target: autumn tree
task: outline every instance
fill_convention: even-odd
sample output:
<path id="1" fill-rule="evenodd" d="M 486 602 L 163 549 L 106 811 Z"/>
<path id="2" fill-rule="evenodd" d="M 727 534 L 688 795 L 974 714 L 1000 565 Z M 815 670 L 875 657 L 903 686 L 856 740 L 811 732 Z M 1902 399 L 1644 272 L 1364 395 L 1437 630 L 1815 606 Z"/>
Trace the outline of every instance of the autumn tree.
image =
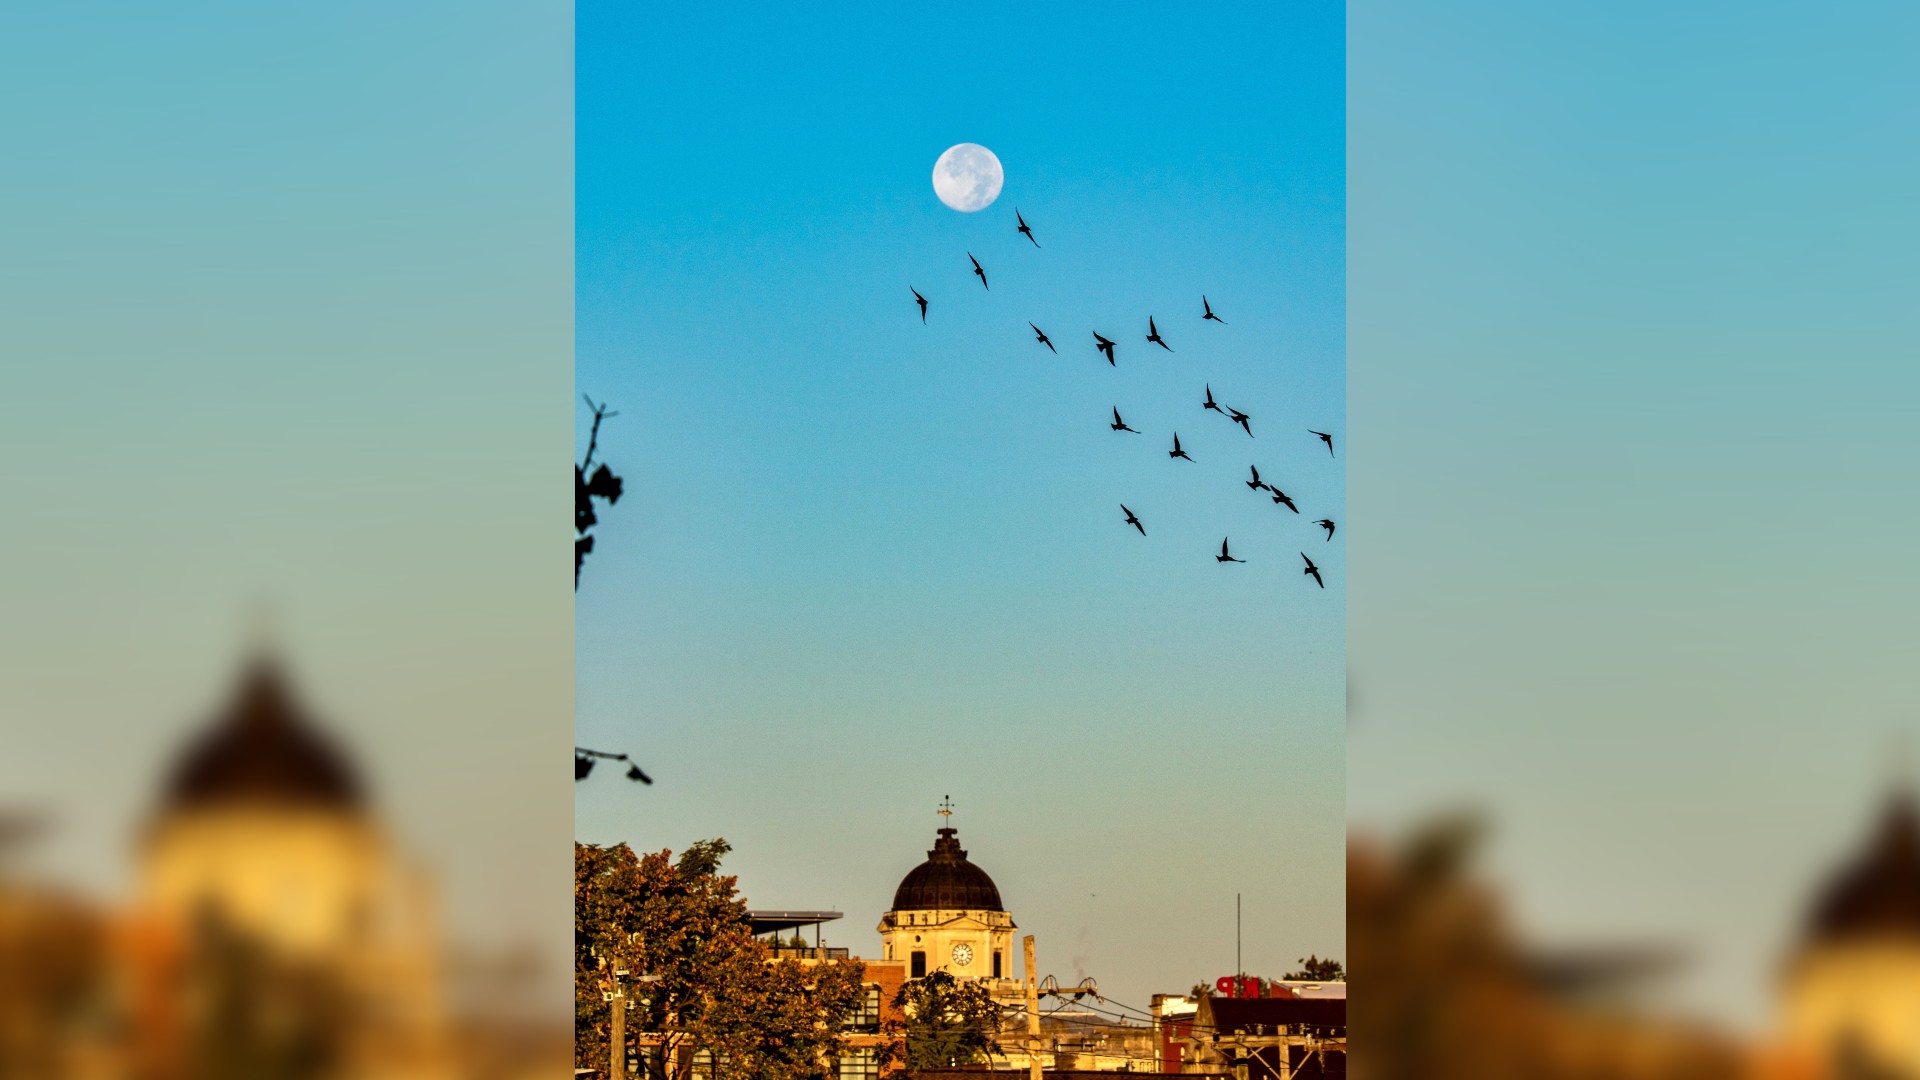
<path id="1" fill-rule="evenodd" d="M 626 1018 L 627 1037 L 642 1045 L 641 1066 L 648 1080 L 687 1080 L 698 1053 L 725 1064 L 718 1072 L 728 1080 L 801 1080 L 827 1077 L 840 1048 L 842 1026 L 864 997 L 863 966 L 851 961 L 807 964 L 792 960 L 772 961 L 766 944 L 755 939 L 734 877 L 717 873 L 729 846 L 723 839 L 692 843 L 676 860 L 669 851 L 636 855 L 625 843 L 608 847 L 576 844 L 576 1064 L 598 1068 L 610 1059 L 610 1004 L 604 997 L 614 987 L 613 972 L 626 970 L 625 992 L 635 1001 Z"/>
<path id="2" fill-rule="evenodd" d="M 1302 968 L 1283 977 L 1285 981 L 1336 982 L 1345 980 L 1345 972 L 1341 962 L 1332 958 L 1322 959 L 1314 955 L 1298 960 Z"/>
<path id="3" fill-rule="evenodd" d="M 1003 1014 L 984 984 L 974 981 L 962 982 L 946 971 L 937 971 L 924 978 L 907 982 L 896 994 L 892 1005 L 901 1018 L 890 1020 L 882 1030 L 892 1039 L 881 1051 L 882 1068 L 897 1062 L 910 1070 L 977 1064 L 999 1050 L 998 1035 Z"/>

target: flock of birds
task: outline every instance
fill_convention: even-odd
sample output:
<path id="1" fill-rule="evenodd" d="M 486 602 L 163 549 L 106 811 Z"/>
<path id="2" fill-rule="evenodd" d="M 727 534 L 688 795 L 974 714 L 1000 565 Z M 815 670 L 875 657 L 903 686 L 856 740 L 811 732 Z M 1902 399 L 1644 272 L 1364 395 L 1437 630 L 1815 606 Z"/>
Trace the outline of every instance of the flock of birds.
<path id="1" fill-rule="evenodd" d="M 1209 383 L 1204 385 L 1203 410 L 1216 412 L 1241 428 L 1252 438 L 1250 413 L 1216 402 Z M 1257 466 L 1250 466 L 1251 476 L 1245 483 L 1250 490 L 1270 493 L 1273 503 L 1298 514 L 1300 510 L 1286 493 L 1260 476 Z M 1092 332 L 1096 350 L 1105 357 L 1110 366 L 1117 366 L 1116 353 L 1117 343 L 1096 331 Z M 1168 352 L 1174 351 L 1159 332 L 1155 318 L 1150 314 L 1145 341 Z M 1303 550 L 1303 575 L 1312 578 L 1321 589 L 1325 588 L 1320 569 Z M 1172 447 L 1168 454 L 1170 459 L 1194 462 L 1184 449 L 1177 431 L 1172 434 Z M 967 252 L 973 275 L 978 277 L 983 288 L 991 292 L 986 270 L 972 253 Z M 1058 356 L 1058 350 L 1049 335 L 1034 323 L 1028 321 L 1037 342 Z M 1031 227 L 1016 207 L 1017 231 L 1031 242 L 1036 249 L 1040 247 Z M 1132 526 L 1143 538 L 1147 533 L 1139 517 L 1123 503 L 1124 526 Z M 1217 563 L 1246 563 L 1230 553 L 1229 538 L 1223 537 L 1219 554 L 1213 557 Z M 1110 429 L 1115 432 L 1140 434 L 1126 422 L 1115 405 Z M 1226 325 L 1226 321 L 1213 311 L 1209 298 L 1203 294 L 1201 320 Z M 923 326 L 927 320 L 929 300 L 910 284 Z M 1330 433 L 1309 429 L 1308 433 L 1316 437 L 1326 448 L 1330 457 L 1334 456 L 1334 440 Z M 1313 523 L 1325 531 L 1329 543 L 1338 528 L 1332 518 L 1321 518 Z"/>

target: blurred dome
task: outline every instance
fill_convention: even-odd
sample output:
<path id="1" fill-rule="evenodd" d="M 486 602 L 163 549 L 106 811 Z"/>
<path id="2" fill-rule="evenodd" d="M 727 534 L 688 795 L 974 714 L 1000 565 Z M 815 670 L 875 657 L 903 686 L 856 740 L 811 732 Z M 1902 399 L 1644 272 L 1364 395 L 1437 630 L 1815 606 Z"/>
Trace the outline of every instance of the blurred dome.
<path id="1" fill-rule="evenodd" d="M 1888 800 L 1871 841 L 1861 856 L 1835 876 L 1820 894 L 1806 929 L 1809 942 L 1866 937 L 1920 936 L 1920 817 L 1910 793 L 1902 789 Z"/>
<path id="2" fill-rule="evenodd" d="M 967 860 L 967 852 L 959 846 L 955 828 L 939 828 L 935 847 L 928 852 L 928 859 L 907 874 L 896 890 L 892 910 L 973 910 L 1004 911 L 995 883 L 986 872 Z"/>
<path id="3" fill-rule="evenodd" d="M 359 780 L 342 752 L 312 724 L 293 697 L 278 662 L 262 654 L 248 663 L 223 714 L 181 754 L 163 790 L 160 812 L 234 804 L 322 807 L 355 810 L 364 800 Z"/>

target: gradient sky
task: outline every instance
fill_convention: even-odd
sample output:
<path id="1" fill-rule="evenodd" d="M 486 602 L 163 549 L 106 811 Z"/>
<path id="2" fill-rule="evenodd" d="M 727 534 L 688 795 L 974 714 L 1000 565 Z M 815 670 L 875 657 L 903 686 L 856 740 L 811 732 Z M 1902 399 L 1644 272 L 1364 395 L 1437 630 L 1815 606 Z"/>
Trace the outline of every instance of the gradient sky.
<path id="1" fill-rule="evenodd" d="M 659 782 L 650 789 L 598 774 L 578 789 L 578 836 L 658 848 L 723 835 L 752 904 L 845 910 L 827 939 L 873 956 L 892 889 L 931 844 L 940 797 L 952 794 L 961 837 L 1038 945 L 1043 974 L 1097 977 L 1107 994 L 1135 1004 L 1232 970 L 1234 893 L 1246 894 L 1246 967 L 1276 977 L 1300 955 L 1343 953 L 1344 535 L 1327 544 L 1312 519 L 1344 519 L 1344 11 L 1338 4 L 1237 5 L 1190 19 L 997 4 L 938 12 L 871 4 L 836 15 L 591 3 L 579 7 L 577 386 L 618 409 L 600 443 L 630 492 L 604 519 L 577 601 L 579 739 L 638 755 Z M 935 157 L 963 140 L 992 148 L 1008 172 L 998 203 L 971 216 L 941 206 L 928 181 Z M 1253 416 L 1254 439 L 1199 406 L 1204 384 Z M 1242 486 L 1251 463 L 1297 500 L 1297 517 Z M 1116 369 L 1093 352 L 1093 328 L 1120 342 Z M 1326 569 L 1325 592 L 1300 575 L 1303 549 Z M 1176 352 L 1145 351 L 1149 313 Z M 1343 457 L 1331 460 L 1306 428 L 1334 431 Z M 1016 204 L 1037 232 L 1038 251 L 1012 229 Z M 1122 500 L 1146 521 L 1146 539 L 1121 525 Z M 1246 566 L 1211 560 L 1227 533 Z M 1143 436 L 1106 428 L 1115 404 Z M 988 268 L 991 293 L 970 276 L 969 250 Z M 1176 429 L 1197 463 L 1166 458 Z M 1054 336 L 1058 357 L 1034 342 L 1028 319 Z M 1201 322 L 1204 291 L 1229 325 Z M 923 327 L 907 287 L 933 304 Z"/>
<path id="2" fill-rule="evenodd" d="M 1920 96 L 1920 10 L 1888 2 L 1565 6 L 1482 0 L 1450 6 L 1371 2 L 1354 5 L 1351 58 L 1354 725 L 1348 776 L 1356 824 L 1393 827 L 1457 802 L 1487 807 L 1493 829 L 1490 864 L 1527 932 L 1543 942 L 1651 941 L 1682 946 L 1692 963 L 1668 993 L 1688 1008 L 1751 1031 L 1769 1026 L 1776 975 L 1819 882 L 1858 846 L 1892 775 L 1888 751 L 1920 718 L 1913 673 L 1920 508 L 1911 497 L 1920 451 L 1915 429 L 1920 160 L 1911 113 Z"/>
<path id="3" fill-rule="evenodd" d="M 352 751 L 403 849 L 433 867 L 445 888 L 448 929 L 461 946 L 544 945 L 553 1000 L 565 1008 L 571 944 L 565 847 L 571 791 L 562 776 L 571 694 L 571 622 L 557 469 L 571 433 L 571 34 L 567 4 L 425 3 L 403 8 L 354 1 L 272 10 L 248 3 L 10 5 L 0 12 L 0 126 L 8 145 L 0 180 L 0 695 L 0 808 L 45 811 L 55 826 L 37 852 L 42 870 L 110 899 L 126 895 L 133 838 L 175 753 L 224 701 L 264 604 L 304 700 Z"/>

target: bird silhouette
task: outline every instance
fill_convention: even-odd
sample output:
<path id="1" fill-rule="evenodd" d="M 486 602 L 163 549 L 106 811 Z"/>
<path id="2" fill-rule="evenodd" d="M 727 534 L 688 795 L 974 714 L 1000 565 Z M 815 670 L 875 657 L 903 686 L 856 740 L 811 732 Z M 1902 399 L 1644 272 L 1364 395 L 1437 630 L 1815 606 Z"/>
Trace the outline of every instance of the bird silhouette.
<path id="1" fill-rule="evenodd" d="M 1144 528 L 1135 514 L 1123 504 L 1120 504 L 1122 509 L 1125 514 L 1125 524 L 1131 525 L 1137 529 L 1142 536 L 1145 536 Z"/>
<path id="2" fill-rule="evenodd" d="M 1113 410 L 1113 421 L 1109 428 L 1115 432 L 1123 431 L 1135 433 L 1140 433 L 1135 429 L 1133 429 L 1124 422 L 1116 406 Z"/>
<path id="3" fill-rule="evenodd" d="M 1305 567 L 1302 574 L 1312 576 L 1319 586 L 1324 589 L 1324 582 L 1320 574 L 1319 568 L 1302 551 L 1301 556 L 1305 562 Z"/>
<path id="4" fill-rule="evenodd" d="M 1170 458 L 1182 458 L 1192 462 L 1193 460 L 1182 448 L 1176 431 L 1173 437 L 1173 448 L 1169 453 Z"/>
<path id="5" fill-rule="evenodd" d="M 1150 315 L 1149 324 L 1149 333 L 1146 338 L 1148 342 L 1160 345 L 1165 350 L 1171 352 L 1171 348 L 1164 341 L 1158 333 L 1153 317 Z"/>
<path id="6" fill-rule="evenodd" d="M 1336 525 L 1334 521 L 1328 518 L 1316 520 L 1315 524 L 1325 529 L 1327 534 L 1326 538 L 1328 542 L 1332 539 L 1336 529 Z"/>
<path id="7" fill-rule="evenodd" d="M 1032 231 L 1016 207 L 1016 218 L 1018 222 L 1018 232 L 1024 235 L 1038 248 L 1037 240 L 1034 237 Z"/>
<path id="8" fill-rule="evenodd" d="M 1230 419 L 1243 427 L 1249 437 L 1253 437 L 1250 429 L 1249 420 L 1249 415 L 1231 407 L 1228 407 L 1230 414 Z"/>
<path id="9" fill-rule="evenodd" d="M 1269 487 L 1261 480 L 1256 466 L 1250 466 L 1252 478 L 1245 482 L 1250 489 L 1257 490 Z"/>
<path id="10" fill-rule="evenodd" d="M 1232 557 L 1229 552 L 1228 543 L 1228 539 L 1224 537 L 1220 555 L 1215 556 L 1217 562 L 1235 562 L 1244 563 L 1245 560 Z"/>
<path id="11" fill-rule="evenodd" d="M 1331 457 L 1334 454 L 1333 441 L 1331 434 L 1315 431 L 1309 428 L 1310 433 L 1316 435 L 1326 446 Z"/>
<path id="12" fill-rule="evenodd" d="M 919 307 L 922 318 L 924 324 L 926 320 L 928 301 L 914 289 L 910 286 L 910 291 L 915 297 Z"/>
<path id="13" fill-rule="evenodd" d="M 1057 355 L 1057 350 L 1052 344 L 1048 336 L 1035 325 L 1030 322 L 1029 324 L 1036 334 L 1037 338 L 1037 342 L 1045 345 Z"/>
<path id="14" fill-rule="evenodd" d="M 1273 503 L 1285 506 L 1297 514 L 1300 512 L 1292 499 L 1274 485 L 1267 485 L 1267 489 L 1273 494 Z"/>
<path id="15" fill-rule="evenodd" d="M 1092 332 L 1097 341 L 1096 348 L 1105 354 L 1111 366 L 1116 366 L 1114 352 L 1115 342 L 1105 338 L 1097 332 Z"/>
<path id="16" fill-rule="evenodd" d="M 988 285 L 987 277 L 984 270 L 975 258 L 968 252 L 968 256 L 973 266 L 973 271 L 981 280 L 984 288 L 991 289 Z"/>
<path id="17" fill-rule="evenodd" d="M 1203 307 L 1205 311 L 1202 319 L 1220 322 L 1224 325 L 1224 320 L 1219 318 L 1212 310 L 1207 297 L 1203 295 Z"/>
<path id="18" fill-rule="evenodd" d="M 1206 396 L 1202 408 L 1222 413 L 1225 416 L 1225 412 L 1214 399 L 1208 384 L 1206 387 Z"/>

